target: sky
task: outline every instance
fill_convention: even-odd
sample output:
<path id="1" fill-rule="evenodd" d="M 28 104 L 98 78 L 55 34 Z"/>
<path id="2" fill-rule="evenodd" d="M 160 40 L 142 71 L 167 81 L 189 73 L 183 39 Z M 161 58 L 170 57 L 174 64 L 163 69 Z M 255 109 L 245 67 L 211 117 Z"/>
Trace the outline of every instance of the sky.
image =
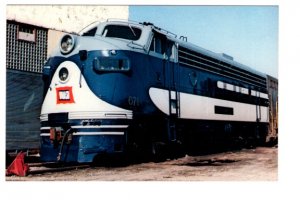
<path id="1" fill-rule="evenodd" d="M 196 45 L 217 53 L 224 53 L 234 57 L 234 60 L 250 67 L 256 70 L 270 75 L 274 77 L 278 78 L 278 6 L 200 6 L 129 6 L 129 19 L 140 22 L 151 22 L 160 27 L 174 33 L 178 36 L 187 36 L 188 41 Z"/>

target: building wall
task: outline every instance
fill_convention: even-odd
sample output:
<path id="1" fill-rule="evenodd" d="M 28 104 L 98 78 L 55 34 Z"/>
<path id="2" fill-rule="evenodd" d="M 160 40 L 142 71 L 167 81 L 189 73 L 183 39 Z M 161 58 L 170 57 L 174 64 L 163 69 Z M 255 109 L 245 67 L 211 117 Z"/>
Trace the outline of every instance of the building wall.
<path id="1" fill-rule="evenodd" d="M 129 14 L 129 10 L 128 6 L 112 6 L 90 5 L 85 6 L 81 5 L 16 5 L 7 5 L 6 10 L 6 15 L 8 20 L 13 20 L 25 23 L 57 30 L 68 32 L 79 32 L 83 28 L 91 23 L 95 21 L 104 21 L 109 18 L 122 19 L 128 19 Z"/>
<path id="2" fill-rule="evenodd" d="M 90 5 L 85 6 L 81 5 L 6 5 L 6 14 L 7 20 L 14 21 L 39 27 L 48 29 L 47 46 L 47 50 L 46 54 L 48 59 L 54 48 L 58 43 L 62 35 L 68 32 L 78 32 L 91 23 L 97 21 L 104 21 L 110 18 L 121 19 L 128 19 L 129 14 L 129 10 L 128 6 L 112 6 Z M 8 59 L 13 54 L 9 54 L 6 59 Z"/>
<path id="3" fill-rule="evenodd" d="M 268 143 L 270 141 L 268 140 L 277 139 L 278 137 L 278 79 L 275 78 L 270 76 L 267 76 L 267 85 L 269 93 L 269 127 L 269 132 L 267 140 Z"/>

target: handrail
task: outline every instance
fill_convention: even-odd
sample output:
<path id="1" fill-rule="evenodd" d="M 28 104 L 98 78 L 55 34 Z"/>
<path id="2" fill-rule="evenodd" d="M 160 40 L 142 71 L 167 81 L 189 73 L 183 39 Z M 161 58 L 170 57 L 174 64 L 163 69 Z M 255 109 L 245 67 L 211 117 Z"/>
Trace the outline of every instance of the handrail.
<path id="1" fill-rule="evenodd" d="M 173 35 L 173 37 L 177 38 L 177 35 L 176 34 L 162 28 L 156 26 L 152 23 L 148 22 L 139 22 L 132 20 L 120 19 L 114 18 L 110 18 L 105 21 L 110 22 L 124 22 L 130 24 L 128 23 L 132 23 L 136 25 L 151 26 L 155 29 L 159 31 L 163 32 L 168 35 Z"/>

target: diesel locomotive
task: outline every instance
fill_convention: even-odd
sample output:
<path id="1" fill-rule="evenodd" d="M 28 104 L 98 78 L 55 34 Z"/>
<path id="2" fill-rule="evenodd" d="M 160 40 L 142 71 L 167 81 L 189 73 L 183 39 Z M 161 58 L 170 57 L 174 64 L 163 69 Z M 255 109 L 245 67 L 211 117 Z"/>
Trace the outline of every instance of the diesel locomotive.
<path id="1" fill-rule="evenodd" d="M 136 151 L 157 155 L 162 150 L 191 152 L 209 142 L 218 141 L 236 141 L 261 143 L 265 141 L 268 132 L 269 118 L 269 97 L 267 87 L 267 75 L 256 71 L 235 61 L 231 56 L 212 52 L 187 42 L 187 38 L 180 37 L 151 23 L 141 23 L 119 20 L 108 20 L 104 22 L 95 22 L 84 29 L 78 34 L 65 34 L 61 39 L 56 49 L 43 67 L 44 97 L 40 116 L 41 126 L 41 147 L 40 152 L 42 161 L 85 162 L 92 162 L 98 154 L 112 154 Z"/>

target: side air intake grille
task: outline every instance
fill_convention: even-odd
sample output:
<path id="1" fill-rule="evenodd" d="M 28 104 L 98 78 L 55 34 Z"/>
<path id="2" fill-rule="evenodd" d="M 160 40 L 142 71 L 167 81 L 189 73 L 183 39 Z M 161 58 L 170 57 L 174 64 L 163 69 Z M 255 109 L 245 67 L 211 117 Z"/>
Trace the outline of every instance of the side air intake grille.
<path id="1" fill-rule="evenodd" d="M 179 62 L 180 64 L 189 66 L 197 68 L 213 73 L 217 74 L 237 80 L 259 87 L 266 88 L 266 80 L 265 78 L 235 66 L 229 64 L 217 59 L 209 57 L 198 52 L 193 51 L 183 47 L 179 47 Z"/>

